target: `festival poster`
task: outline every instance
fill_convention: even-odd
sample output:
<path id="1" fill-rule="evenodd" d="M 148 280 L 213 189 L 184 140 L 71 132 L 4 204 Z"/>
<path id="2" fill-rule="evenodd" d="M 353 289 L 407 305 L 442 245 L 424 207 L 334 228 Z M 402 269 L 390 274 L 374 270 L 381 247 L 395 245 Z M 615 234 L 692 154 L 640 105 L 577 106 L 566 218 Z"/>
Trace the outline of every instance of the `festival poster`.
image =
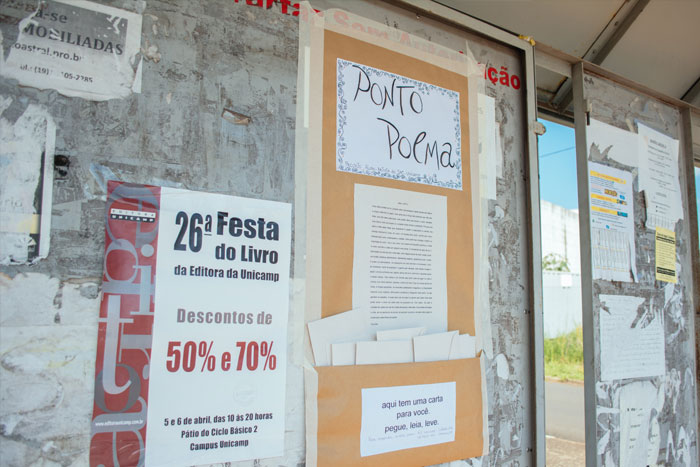
<path id="1" fill-rule="evenodd" d="M 99 325 L 90 465 L 116 465 L 183 466 L 282 456 L 284 447 L 286 341 L 289 304 L 289 277 L 291 234 L 291 204 L 160 187 L 109 182 L 106 212 L 105 258 Z"/>

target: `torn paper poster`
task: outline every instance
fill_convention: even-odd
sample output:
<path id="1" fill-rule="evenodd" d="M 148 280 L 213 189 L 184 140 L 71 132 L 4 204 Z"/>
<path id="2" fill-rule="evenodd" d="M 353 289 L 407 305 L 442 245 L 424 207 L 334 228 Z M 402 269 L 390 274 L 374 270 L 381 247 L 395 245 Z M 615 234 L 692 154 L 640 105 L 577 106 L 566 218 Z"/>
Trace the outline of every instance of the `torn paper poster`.
<path id="1" fill-rule="evenodd" d="M 596 150 L 602 157 L 606 157 L 628 166 L 633 167 L 637 166 L 639 147 L 638 138 L 635 134 L 604 123 L 592 118 L 586 129 L 586 136 L 589 143 L 589 158 Z"/>
<path id="2" fill-rule="evenodd" d="M 142 16 L 134 13 L 82 0 L 57 0 L 48 2 L 30 2 L 9 2 L 0 6 L 0 28 L 4 42 L 5 54 L 0 61 L 0 74 L 7 78 L 16 79 L 21 85 L 44 89 L 54 89 L 65 95 L 99 101 L 115 98 L 123 98 L 134 92 L 140 92 L 140 40 Z"/>
<path id="3" fill-rule="evenodd" d="M 658 422 L 657 418 L 659 413 L 655 408 L 659 389 L 650 381 L 635 381 L 621 387 L 620 396 L 620 466 L 631 466 L 649 465 L 649 458 L 654 458 L 654 447 L 658 455 L 658 433 Z"/>
<path id="4" fill-rule="evenodd" d="M 53 165 L 56 127 L 53 121 L 46 110 L 31 103 L 13 124 L 5 118 L 0 118 L 0 200 L 0 264 L 25 264 L 35 262 L 48 256 L 50 231 L 53 178 Z"/>
<path id="5" fill-rule="evenodd" d="M 640 142 L 639 191 L 644 191 L 647 210 L 646 228 L 651 229 L 660 226 L 673 231 L 676 221 L 683 218 L 683 207 L 679 179 L 679 167 L 678 163 L 679 151 L 679 141 L 644 125 L 639 122 L 638 131 Z"/>

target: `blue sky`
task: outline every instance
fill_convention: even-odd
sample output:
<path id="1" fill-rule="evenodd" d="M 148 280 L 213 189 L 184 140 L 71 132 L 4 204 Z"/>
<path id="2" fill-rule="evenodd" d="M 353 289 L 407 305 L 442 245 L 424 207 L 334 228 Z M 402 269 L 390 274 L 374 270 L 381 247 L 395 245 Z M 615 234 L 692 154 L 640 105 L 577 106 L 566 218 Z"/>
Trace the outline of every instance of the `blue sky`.
<path id="1" fill-rule="evenodd" d="M 569 209 L 578 209 L 575 143 L 574 129 L 545 120 L 541 119 L 539 121 L 544 124 L 547 130 L 545 135 L 539 137 L 540 197 L 545 200 Z"/>
<path id="2" fill-rule="evenodd" d="M 540 119 L 539 121 L 544 124 L 547 130 L 539 139 L 540 195 L 542 199 L 564 207 L 568 209 L 578 209 L 575 140 L 574 129 L 563 125 Z M 700 168 L 696 167 L 695 172 L 696 197 L 698 209 L 698 218 L 700 218 Z"/>

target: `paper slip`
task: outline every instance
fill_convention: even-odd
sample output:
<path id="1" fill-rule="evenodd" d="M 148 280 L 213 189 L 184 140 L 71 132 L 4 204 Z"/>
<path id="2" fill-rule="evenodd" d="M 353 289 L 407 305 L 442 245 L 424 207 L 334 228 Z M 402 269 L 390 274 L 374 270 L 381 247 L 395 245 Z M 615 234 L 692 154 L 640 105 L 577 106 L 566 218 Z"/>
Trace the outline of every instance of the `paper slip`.
<path id="1" fill-rule="evenodd" d="M 332 366 L 355 365 L 356 343 L 351 342 L 349 343 L 335 343 L 331 344 L 331 348 Z"/>
<path id="2" fill-rule="evenodd" d="M 375 364 L 409 363 L 414 361 L 413 354 L 413 344 L 411 340 L 406 340 L 402 341 L 377 341 L 357 342 L 356 347 L 356 365 Z"/>
<path id="3" fill-rule="evenodd" d="M 409 340 L 414 337 L 424 335 L 426 331 L 426 327 L 414 327 L 412 328 L 408 328 L 392 330 L 381 331 L 377 331 L 376 340 L 379 341 L 402 340 Z"/>
<path id="4" fill-rule="evenodd" d="M 476 337 L 468 334 L 454 336 L 449 354 L 449 360 L 452 360 L 468 358 L 476 358 Z"/>
<path id="5" fill-rule="evenodd" d="M 450 331 L 450 332 L 431 334 L 422 336 L 413 337 L 414 351 L 414 357 L 416 362 L 424 362 L 448 360 L 450 355 L 450 351 L 453 339 L 458 335 L 458 331 Z"/>
<path id="6" fill-rule="evenodd" d="M 373 340 L 376 334 L 365 324 L 366 314 L 360 310 L 354 309 L 349 311 L 311 322 L 307 324 L 316 366 L 330 366 L 332 361 L 331 356 L 331 344 L 338 343 Z"/>

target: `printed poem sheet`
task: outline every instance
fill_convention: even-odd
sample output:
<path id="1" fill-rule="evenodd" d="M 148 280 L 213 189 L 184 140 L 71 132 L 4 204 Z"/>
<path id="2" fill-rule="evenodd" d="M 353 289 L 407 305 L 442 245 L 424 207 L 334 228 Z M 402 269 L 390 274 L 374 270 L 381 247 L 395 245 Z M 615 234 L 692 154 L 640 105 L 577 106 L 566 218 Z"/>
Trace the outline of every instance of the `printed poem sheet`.
<path id="1" fill-rule="evenodd" d="M 353 308 L 365 310 L 368 315 L 368 323 L 376 329 L 425 326 L 429 332 L 441 332 L 447 329 L 446 251 L 447 243 L 447 204 L 444 196 L 359 184 L 355 184 L 354 208 L 355 214 L 353 276 Z"/>

